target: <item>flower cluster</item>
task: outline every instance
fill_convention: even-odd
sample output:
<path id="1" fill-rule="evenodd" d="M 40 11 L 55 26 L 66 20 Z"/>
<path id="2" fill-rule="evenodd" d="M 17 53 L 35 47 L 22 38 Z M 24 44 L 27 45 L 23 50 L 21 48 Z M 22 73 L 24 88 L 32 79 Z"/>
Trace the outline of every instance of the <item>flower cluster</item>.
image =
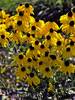
<path id="1" fill-rule="evenodd" d="M 35 18 L 31 15 L 34 15 L 33 8 L 31 4 L 26 3 L 25 5 L 21 4 L 16 8 L 16 14 L 12 16 L 11 15 L 6 13 L 4 10 L 0 9 L 0 46 L 3 48 L 10 48 L 12 44 L 13 46 L 13 52 L 15 48 L 20 46 L 23 47 L 22 49 L 15 51 L 11 57 L 12 61 L 10 66 L 12 66 L 15 68 L 15 72 L 14 73 L 16 76 L 16 80 L 19 81 L 23 81 L 31 86 L 38 86 L 42 81 L 42 79 L 46 78 L 49 80 L 48 83 L 48 91 L 53 91 L 54 89 L 50 81 L 50 79 L 53 79 L 58 72 L 64 73 L 65 75 L 70 74 L 75 72 L 75 66 L 71 61 L 70 63 L 70 58 L 75 56 L 75 8 L 74 8 L 69 12 L 64 15 L 61 16 L 60 19 L 61 26 L 57 25 L 58 24 L 54 22 L 52 18 L 50 18 L 50 21 L 44 22 L 44 20 L 41 20 L 37 18 Z"/>

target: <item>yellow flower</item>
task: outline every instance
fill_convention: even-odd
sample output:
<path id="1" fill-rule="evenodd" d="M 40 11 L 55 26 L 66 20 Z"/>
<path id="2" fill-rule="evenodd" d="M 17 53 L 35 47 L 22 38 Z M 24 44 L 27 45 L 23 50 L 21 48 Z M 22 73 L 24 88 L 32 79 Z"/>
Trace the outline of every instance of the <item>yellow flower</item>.
<path id="1" fill-rule="evenodd" d="M 17 44 L 23 42 L 22 39 L 23 39 L 22 34 L 22 32 L 20 32 L 16 30 L 16 31 L 11 33 L 10 37 L 10 41 L 13 42 Z"/>
<path id="2" fill-rule="evenodd" d="M 25 61 L 25 62 L 24 66 L 29 67 L 33 67 L 34 65 L 32 57 L 30 57 L 26 56 Z"/>
<path id="3" fill-rule="evenodd" d="M 30 33 L 26 33 L 26 34 L 22 36 L 22 42 L 28 44 L 33 43 L 31 42 L 35 40 L 35 37 L 34 39 Z"/>
<path id="4" fill-rule="evenodd" d="M 16 66 L 17 63 L 18 66 L 23 65 L 21 66 L 25 65 L 25 59 L 26 59 L 24 54 L 22 53 L 18 53 L 18 54 L 13 56 L 13 61 Z"/>
<path id="5" fill-rule="evenodd" d="M 75 66 L 68 61 L 70 60 L 64 60 L 66 61 L 61 61 L 61 64 L 58 66 L 60 66 L 59 71 L 64 72 L 62 73 L 68 74 L 66 73 L 70 74 L 75 72 Z"/>
<path id="6" fill-rule="evenodd" d="M 47 47 L 46 46 L 44 43 L 41 43 L 39 46 L 38 50 L 40 51 L 40 55 L 41 54 L 46 51 L 50 49 Z"/>
<path id="7" fill-rule="evenodd" d="M 39 20 L 37 17 L 35 20 L 35 25 L 39 27 L 39 28 L 43 28 L 43 27 L 45 24 L 43 20 Z"/>
<path id="8" fill-rule="evenodd" d="M 41 28 L 39 28 L 39 27 L 34 24 L 36 23 L 34 23 L 30 25 L 30 32 L 29 30 L 30 34 L 34 34 L 36 39 L 37 38 L 38 38 L 42 36 L 41 32 Z"/>
<path id="9" fill-rule="evenodd" d="M 25 16 L 29 16 L 30 14 L 34 14 L 33 11 L 34 10 L 32 6 L 33 5 L 31 5 L 27 3 L 25 5 L 21 4 L 16 8 L 16 10 L 17 12 L 24 11 L 25 15 Z"/>
<path id="10" fill-rule="evenodd" d="M 44 24 L 45 24 L 43 20 L 37 20 L 39 19 L 35 20 L 35 22 L 33 19 L 33 23 L 30 24 L 30 32 L 31 34 L 35 34 L 35 38 L 36 36 L 38 38 L 43 36 L 42 27 L 43 29 Z"/>
<path id="11" fill-rule="evenodd" d="M 40 80 L 37 75 L 36 75 L 32 72 L 31 72 L 25 81 L 26 82 L 31 86 L 34 85 L 36 86 L 40 84 Z"/>
<path id="12" fill-rule="evenodd" d="M 74 30 L 75 32 L 75 27 L 74 23 L 75 23 L 73 14 L 72 13 L 72 12 L 67 13 L 69 14 L 63 15 L 60 17 L 60 21 L 62 24 L 60 28 L 63 29 L 61 30 L 67 34 L 72 33 L 70 34 L 74 34 L 75 33 Z"/>
<path id="13" fill-rule="evenodd" d="M 12 17 L 7 17 L 9 18 L 5 19 L 5 22 L 4 22 L 6 26 L 7 30 L 9 28 L 13 28 L 11 29 L 15 30 L 15 24 L 16 24 L 15 20 L 16 20 L 15 16 L 10 16 Z"/>
<path id="14" fill-rule="evenodd" d="M 53 73 L 49 66 L 45 66 L 47 65 L 43 66 L 40 66 L 39 68 L 39 72 L 42 73 L 43 76 L 49 78 L 53 77 L 54 74 Z"/>
<path id="15" fill-rule="evenodd" d="M 15 29 L 19 31 L 23 31 L 24 29 L 24 21 L 23 23 L 22 19 L 17 19 L 16 22 Z"/>
<path id="16" fill-rule="evenodd" d="M 62 56 L 65 58 L 69 58 L 70 57 L 75 56 L 75 42 L 74 41 L 70 41 L 68 45 L 64 48 L 62 52 Z"/>
<path id="17" fill-rule="evenodd" d="M 72 12 L 71 11 L 69 12 L 68 13 L 61 16 L 60 19 L 60 23 L 65 24 L 63 25 L 68 24 L 69 20 L 72 20 L 74 17 Z"/>
<path id="18" fill-rule="evenodd" d="M 0 43 L 2 47 L 4 47 L 8 46 L 9 43 L 10 33 L 5 31 L 6 30 L 0 30 Z"/>
<path id="19" fill-rule="evenodd" d="M 31 16 L 29 16 L 29 20 L 28 21 L 31 26 L 35 21 L 35 18 Z"/>
<path id="20" fill-rule="evenodd" d="M 9 17 L 9 14 L 6 14 L 6 12 L 4 10 L 0 9 L 0 19 L 5 19 Z"/>
<path id="21" fill-rule="evenodd" d="M 50 56 L 50 66 L 53 67 L 58 67 L 58 66 L 61 62 L 61 57 L 59 57 L 59 55 L 55 53 L 51 53 Z"/>
<path id="22" fill-rule="evenodd" d="M 15 28 L 21 31 L 25 32 L 29 32 L 30 30 L 30 24 L 31 26 L 34 22 L 35 20 L 32 16 L 28 15 L 27 17 L 25 11 L 19 11 L 18 14 L 15 15 L 16 21 L 15 19 L 16 24 L 16 27 Z M 17 22 L 20 21 L 21 25 Z"/>
<path id="23" fill-rule="evenodd" d="M 41 33 L 45 35 L 49 32 L 52 33 L 55 31 L 57 31 L 59 29 L 58 25 L 54 22 L 48 22 L 50 21 L 46 22 L 42 29 Z"/>
<path id="24" fill-rule="evenodd" d="M 27 15 L 34 14 L 33 11 L 34 10 L 32 6 L 33 5 L 31 5 L 27 3 L 25 5 L 25 12 Z"/>
<path id="25" fill-rule="evenodd" d="M 56 44 L 57 39 L 54 35 L 53 37 L 50 33 L 47 33 L 45 36 L 45 38 L 43 42 L 46 47 L 55 46 Z"/>
<path id="26" fill-rule="evenodd" d="M 37 61 L 37 65 L 36 68 L 38 70 L 38 72 L 40 72 L 45 77 L 49 78 L 53 76 L 53 73 L 50 67 L 49 67 L 50 65 L 47 65 L 50 64 L 48 63 L 49 62 L 49 59 L 46 58 L 42 56 L 39 57 Z M 47 64 L 48 63 L 48 64 Z"/>
<path id="27" fill-rule="evenodd" d="M 34 38 L 33 42 L 32 40 L 31 42 L 33 47 L 37 50 L 39 49 L 41 42 L 40 43 L 39 39 Z"/>
<path id="28" fill-rule="evenodd" d="M 31 47 L 30 45 L 26 52 L 26 56 L 30 57 L 35 56 L 37 57 L 38 54 L 40 54 L 40 51 L 36 49 L 35 48 L 35 47 L 31 45 Z"/>
<path id="29" fill-rule="evenodd" d="M 16 68 L 16 72 L 15 73 L 17 78 L 18 76 L 20 80 L 24 80 L 27 76 L 27 74 L 31 71 L 24 66 L 18 66 L 18 68 Z"/>
<path id="30" fill-rule="evenodd" d="M 24 11 L 25 10 L 25 6 L 22 4 L 20 4 L 16 9 L 17 13 L 21 11 Z"/>
<path id="31" fill-rule="evenodd" d="M 38 61 L 43 59 L 43 61 L 46 66 L 50 66 L 51 64 L 49 54 L 50 56 L 50 50 L 49 49 L 43 52 L 42 53 L 38 59 Z"/>
<path id="32" fill-rule="evenodd" d="M 6 24 L 0 24 L 0 30 L 5 30 L 7 28 Z"/>
<path id="33" fill-rule="evenodd" d="M 39 56 L 41 57 L 38 57 L 37 64 L 38 71 L 40 67 L 41 68 L 42 68 L 46 66 L 45 61 L 44 63 L 43 57 Z"/>
<path id="34" fill-rule="evenodd" d="M 62 23 L 61 27 L 62 31 L 66 33 L 67 34 L 71 33 L 69 34 L 75 34 L 74 30 L 75 32 L 75 27 L 74 22 L 75 24 L 74 20 L 72 20 L 68 22 L 68 24 L 63 25 Z"/>
<path id="35" fill-rule="evenodd" d="M 67 40 L 59 33 L 58 33 L 56 41 L 54 42 L 55 44 L 52 49 L 55 49 L 56 53 L 57 51 L 59 55 L 61 55 L 63 50 L 64 49 L 66 44 L 67 44 Z"/>
<path id="36" fill-rule="evenodd" d="M 53 85 L 49 82 L 48 87 L 48 92 L 53 92 L 54 90 L 54 89 Z"/>

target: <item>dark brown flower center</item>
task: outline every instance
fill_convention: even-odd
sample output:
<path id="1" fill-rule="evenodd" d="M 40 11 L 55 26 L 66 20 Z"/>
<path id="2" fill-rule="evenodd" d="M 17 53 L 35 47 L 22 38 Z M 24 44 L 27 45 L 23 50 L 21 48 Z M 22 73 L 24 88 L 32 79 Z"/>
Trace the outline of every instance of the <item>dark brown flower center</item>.
<path id="1" fill-rule="evenodd" d="M 1 38 L 4 39 L 5 37 L 5 35 L 1 35 Z"/>
<path id="2" fill-rule="evenodd" d="M 70 43 L 71 46 L 74 46 L 74 42 L 72 40 Z"/>
<path id="3" fill-rule="evenodd" d="M 70 47 L 67 47 L 66 50 L 68 52 L 70 52 Z"/>
<path id="4" fill-rule="evenodd" d="M 57 41 L 57 46 L 61 46 L 61 41 Z"/>
<path id="5" fill-rule="evenodd" d="M 25 67 L 22 67 L 21 70 L 23 72 L 26 70 Z"/>
<path id="6" fill-rule="evenodd" d="M 28 58 L 27 61 L 30 62 L 33 60 L 30 58 Z"/>
<path id="7" fill-rule="evenodd" d="M 68 59 L 67 61 L 64 62 L 65 66 L 69 66 L 70 63 Z"/>
<path id="8" fill-rule="evenodd" d="M 44 63 L 41 61 L 40 60 L 39 65 L 42 65 Z"/>
<path id="9" fill-rule="evenodd" d="M 45 48 L 43 44 L 39 47 L 42 49 L 44 49 Z"/>
<path id="10" fill-rule="evenodd" d="M 70 21 L 69 25 L 73 27 L 74 25 L 74 21 Z"/>
<path id="11" fill-rule="evenodd" d="M 19 16 L 23 16 L 24 14 L 23 10 L 22 12 L 21 10 L 19 13 Z"/>
<path id="12" fill-rule="evenodd" d="M 53 33 L 53 29 L 51 27 L 50 32 Z"/>
<path id="13" fill-rule="evenodd" d="M 22 21 L 17 21 L 17 25 L 20 26 L 22 25 Z"/>
<path id="14" fill-rule="evenodd" d="M 49 36 L 48 34 L 46 37 L 47 40 L 50 40 L 51 38 L 50 34 Z"/>
<path id="15" fill-rule="evenodd" d="M 36 30 L 36 27 L 34 26 L 33 25 L 31 29 L 34 31 Z"/>
<path id="16" fill-rule="evenodd" d="M 30 33 L 27 33 L 27 37 L 30 37 Z"/>
<path id="17" fill-rule="evenodd" d="M 69 12 L 68 13 L 68 17 L 72 17 L 72 15 L 73 15 L 71 11 Z"/>
<path id="18" fill-rule="evenodd" d="M 36 39 L 35 44 L 38 45 L 39 43 L 38 39 L 37 41 Z"/>
<path id="19" fill-rule="evenodd" d="M 34 73 L 30 73 L 30 77 L 33 78 L 34 77 Z"/>
<path id="20" fill-rule="evenodd" d="M 52 60 L 56 60 L 56 56 L 54 55 L 50 55 L 50 57 Z"/>
<path id="21" fill-rule="evenodd" d="M 19 59 L 23 59 L 23 55 L 19 55 Z"/>
<path id="22" fill-rule="evenodd" d="M 45 57 L 48 57 L 49 52 L 47 50 L 45 53 Z"/>
<path id="23" fill-rule="evenodd" d="M 49 70 L 48 66 L 47 68 L 46 66 L 45 71 L 48 72 Z"/>
<path id="24" fill-rule="evenodd" d="M 34 50 L 34 47 L 32 46 L 30 46 L 30 50 Z"/>
<path id="25" fill-rule="evenodd" d="M 29 8 L 29 4 L 27 2 L 25 5 L 26 8 Z"/>

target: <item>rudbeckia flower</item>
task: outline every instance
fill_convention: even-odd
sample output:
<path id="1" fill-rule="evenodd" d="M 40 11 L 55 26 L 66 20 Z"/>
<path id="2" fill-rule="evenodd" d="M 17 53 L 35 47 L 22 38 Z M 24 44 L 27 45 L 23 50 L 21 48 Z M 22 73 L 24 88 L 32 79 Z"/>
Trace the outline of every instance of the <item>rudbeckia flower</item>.
<path id="1" fill-rule="evenodd" d="M 37 63 L 37 65 L 38 71 L 40 67 L 42 68 L 46 66 L 44 61 L 42 57 L 39 57 Z"/>
<path id="2" fill-rule="evenodd" d="M 27 44 L 31 44 L 32 42 L 33 40 L 34 42 L 35 38 L 34 39 L 30 33 L 26 33 L 26 34 L 22 36 L 22 42 Z"/>
<path id="3" fill-rule="evenodd" d="M 17 12 L 24 11 L 25 15 L 26 16 L 30 16 L 30 14 L 35 14 L 33 13 L 33 9 L 32 5 L 31 5 L 27 3 L 25 5 L 21 4 L 18 6 L 16 10 Z M 22 14 L 21 13 L 21 15 L 22 15 Z"/>
<path id="4" fill-rule="evenodd" d="M 16 8 L 16 12 L 19 13 L 20 11 L 24 11 L 25 9 L 25 5 L 21 4 Z"/>
<path id="5" fill-rule="evenodd" d="M 53 73 L 49 66 L 45 66 L 47 65 L 43 66 L 44 67 L 40 66 L 39 68 L 39 72 L 42 73 L 43 76 L 49 78 L 53 77 Z"/>
<path id="6" fill-rule="evenodd" d="M 23 23 L 24 24 L 22 20 L 18 19 L 20 20 L 16 20 L 16 24 L 15 28 L 16 30 L 23 31 L 24 29 Z"/>
<path id="7" fill-rule="evenodd" d="M 50 92 L 54 91 L 54 87 L 53 87 L 52 83 L 49 82 L 48 86 L 47 90 L 48 88 L 48 92 Z"/>
<path id="8" fill-rule="evenodd" d="M 59 65 L 60 67 L 58 70 L 66 74 L 68 74 L 66 73 L 70 74 L 75 72 L 75 66 L 68 61 L 70 60 L 64 60 L 66 61 L 61 61 L 61 64 Z"/>
<path id="9" fill-rule="evenodd" d="M 48 50 L 44 52 L 43 52 L 40 57 L 39 56 L 37 63 L 38 61 L 38 66 L 41 66 L 41 65 L 44 66 L 50 66 L 51 64 L 49 54 L 50 54 Z M 42 61 L 42 64 L 39 64 L 39 62 L 41 62 Z M 42 60 L 42 59 L 43 59 L 44 60 Z M 38 67 L 38 68 L 39 68 L 40 67 Z"/>
<path id="10" fill-rule="evenodd" d="M 45 52 L 45 51 L 49 50 L 48 46 L 47 48 L 46 45 L 43 43 L 41 43 L 38 49 L 40 52 L 41 53 Z"/>
<path id="11" fill-rule="evenodd" d="M 40 80 L 36 74 L 32 72 L 31 71 L 29 75 L 28 75 L 26 80 L 24 81 L 27 82 L 30 86 L 35 85 L 36 86 L 40 84 Z"/>
<path id="12" fill-rule="evenodd" d="M 72 11 L 69 11 L 68 13 L 61 16 L 60 19 L 60 23 L 65 24 L 63 25 L 68 24 L 69 20 L 75 19 L 74 18 Z"/>
<path id="13" fill-rule="evenodd" d="M 70 57 L 75 56 L 75 42 L 74 41 L 70 41 L 68 45 L 63 49 L 62 54 L 63 58 L 69 58 Z"/>
<path id="14" fill-rule="evenodd" d="M 30 33 L 35 35 L 35 39 L 36 38 L 42 37 L 41 31 L 41 27 L 40 29 L 39 27 L 34 24 L 36 23 L 34 23 L 30 25 L 30 32 L 29 30 Z"/>
<path id="15" fill-rule="evenodd" d="M 34 23 L 35 20 L 32 16 L 28 15 L 27 17 L 25 11 L 19 11 L 18 14 L 15 15 L 16 21 L 15 21 L 17 24 L 16 28 L 18 26 L 19 27 L 21 31 L 25 32 L 29 32 L 30 28 L 30 25 Z M 17 21 L 21 21 L 22 23 L 20 26 L 17 22 Z M 21 26 L 22 26 L 22 27 L 21 28 Z"/>
<path id="16" fill-rule="evenodd" d="M 24 66 L 29 67 L 33 67 L 34 65 L 32 57 L 30 57 L 26 56 Z"/>
<path id="17" fill-rule="evenodd" d="M 20 80 L 24 80 L 27 76 L 27 74 L 31 71 L 24 66 L 18 66 L 18 69 L 17 67 L 15 73 L 17 78 L 18 76 Z"/>
<path id="18" fill-rule="evenodd" d="M 41 28 L 45 25 L 45 23 L 43 20 L 39 20 L 37 17 L 35 20 L 36 27 L 37 25 L 40 29 Z"/>
<path id="19" fill-rule="evenodd" d="M 50 21 L 46 22 L 42 29 L 41 33 L 43 33 L 45 35 L 49 32 L 53 34 L 55 30 L 56 31 L 59 30 L 59 26 L 54 22 L 48 22 Z"/>
<path id="20" fill-rule="evenodd" d="M 74 22 L 75 24 L 74 18 L 72 12 L 67 13 L 69 14 L 63 15 L 60 17 L 60 21 L 62 24 L 60 28 L 61 28 L 63 33 L 64 32 L 67 34 L 71 33 L 69 34 L 75 34 L 74 32 L 75 28 Z"/>
<path id="21" fill-rule="evenodd" d="M 57 67 L 59 67 L 57 66 L 61 63 L 60 60 L 61 62 L 61 57 L 59 57 L 59 55 L 55 53 L 52 53 L 48 56 L 50 56 L 50 64 L 51 68 L 52 66 Z"/>
<path id="22" fill-rule="evenodd" d="M 22 66 L 25 65 L 25 55 L 22 53 L 18 53 L 17 55 L 13 55 L 13 63 L 19 66 L 22 65 Z"/>
<path id="23" fill-rule="evenodd" d="M 20 32 L 16 30 L 16 31 L 11 33 L 10 37 L 10 41 L 16 43 L 16 44 L 21 43 L 23 38 L 22 37 L 22 32 Z"/>
<path id="24" fill-rule="evenodd" d="M 5 30 L 7 28 L 6 24 L 0 24 L 0 30 Z"/>
<path id="25" fill-rule="evenodd" d="M 38 38 L 43 36 L 43 34 L 42 29 L 44 25 L 44 21 L 40 20 L 36 21 L 37 20 L 33 21 L 34 22 L 30 24 L 30 32 L 31 34 L 35 34 L 35 38 L 36 36 Z"/>
<path id="26" fill-rule="evenodd" d="M 54 50 L 60 54 L 58 55 L 61 55 L 63 50 L 64 49 L 66 44 L 67 44 L 67 40 L 59 33 L 58 33 L 55 43 L 55 44 L 52 49 L 56 49 Z"/>
<path id="27" fill-rule="evenodd" d="M 1 31 L 0 29 L 0 43 L 2 47 L 4 47 L 8 46 L 9 43 L 10 33 L 5 31 L 6 30 L 2 31 L 4 30 Z"/>
<path id="28" fill-rule="evenodd" d="M 41 44 L 40 40 L 35 38 L 32 42 L 31 40 L 32 46 L 34 46 L 37 51 L 40 47 L 40 43 Z"/>
<path id="29" fill-rule="evenodd" d="M 7 13 L 2 9 L 0 9 L 0 19 L 5 19 L 9 17 L 9 14 L 5 14 Z"/>
<path id="30" fill-rule="evenodd" d="M 75 34 L 74 30 L 75 32 L 75 26 L 74 22 L 75 24 L 74 20 L 72 20 L 70 21 L 69 19 L 68 24 L 66 22 L 65 26 L 63 23 L 61 26 L 62 31 L 66 33 L 67 34 L 71 33 L 69 34 Z"/>
<path id="31" fill-rule="evenodd" d="M 26 52 L 26 56 L 30 57 L 34 56 L 38 56 L 36 55 L 40 54 L 40 51 L 36 49 L 35 48 L 34 46 L 30 45 Z"/>
<path id="32" fill-rule="evenodd" d="M 25 5 L 25 11 L 26 15 L 35 14 L 33 12 L 34 8 L 32 7 L 33 6 L 27 3 Z"/>
<path id="33" fill-rule="evenodd" d="M 45 46 L 50 47 L 48 46 L 52 46 L 52 47 L 56 45 L 57 38 L 53 36 L 49 33 L 48 32 L 45 36 L 45 38 L 43 42 Z"/>
<path id="34" fill-rule="evenodd" d="M 16 14 L 14 17 L 15 17 L 15 22 L 14 20 L 15 26 L 15 31 L 17 29 L 19 31 L 26 32 L 30 32 L 28 31 L 29 29 L 29 23 L 30 17 L 26 17 L 25 19 L 25 16 L 22 17 L 18 17 L 20 16 Z"/>
<path id="35" fill-rule="evenodd" d="M 16 22 L 15 23 L 16 19 L 15 16 L 10 16 L 12 17 L 7 17 L 9 18 L 5 19 L 5 22 L 4 22 L 6 26 L 6 29 L 13 28 L 11 29 L 15 30 L 15 26 Z M 9 30 L 8 29 L 8 31 L 9 31 Z"/>

